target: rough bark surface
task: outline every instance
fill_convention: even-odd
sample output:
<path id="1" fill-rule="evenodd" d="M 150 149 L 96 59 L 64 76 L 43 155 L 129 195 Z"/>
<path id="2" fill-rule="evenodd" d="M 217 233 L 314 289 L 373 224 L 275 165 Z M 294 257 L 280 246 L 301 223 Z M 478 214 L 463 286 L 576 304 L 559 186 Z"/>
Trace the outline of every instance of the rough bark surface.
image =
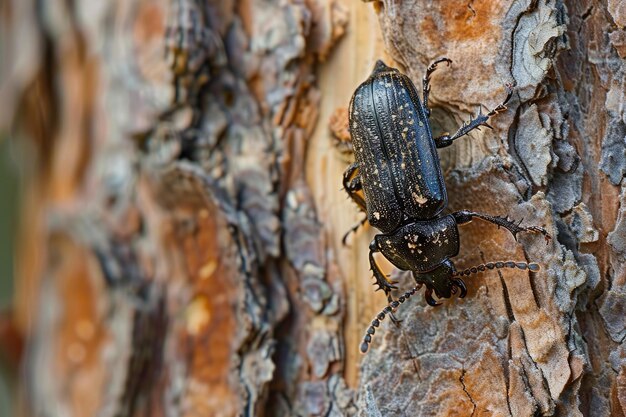
<path id="1" fill-rule="evenodd" d="M 626 5 L 618 0 L 384 1 L 314 0 L 43 2 L 16 0 L 3 3 L 0 98 L 3 103 L 2 126 L 12 125 L 22 160 L 24 184 L 15 319 L 27 342 L 23 368 L 21 415 L 82 416 L 182 415 L 231 416 L 453 416 L 622 416 L 626 414 L 626 182 Z M 506 82 L 517 85 L 508 111 L 491 121 L 492 128 L 475 132 L 440 152 L 452 210 L 465 209 L 509 216 L 528 225 L 544 226 L 554 238 L 547 246 L 542 236 L 520 235 L 517 242 L 501 229 L 477 221 L 462 227 L 457 269 L 494 260 L 527 260 L 541 264 L 541 272 L 490 272 L 468 278 L 469 295 L 430 309 L 419 295 L 396 312 L 402 323 L 381 325 L 366 356 L 357 354 L 363 331 L 386 300 L 371 290 L 366 247 L 376 231 L 365 226 L 342 247 L 340 238 L 360 217 L 340 188 L 341 174 L 349 162 L 345 109 L 356 86 L 366 78 L 377 58 L 399 67 L 419 85 L 427 63 L 443 55 L 455 62 L 433 75 L 431 98 L 435 134 L 456 129 L 481 104 L 491 108 L 502 100 Z M 405 290 L 412 286 L 410 275 L 387 268 Z"/>

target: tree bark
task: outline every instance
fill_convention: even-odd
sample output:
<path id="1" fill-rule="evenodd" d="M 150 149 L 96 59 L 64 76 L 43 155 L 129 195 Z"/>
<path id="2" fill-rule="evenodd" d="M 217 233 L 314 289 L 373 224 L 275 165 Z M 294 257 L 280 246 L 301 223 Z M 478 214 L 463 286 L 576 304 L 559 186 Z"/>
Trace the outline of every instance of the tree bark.
<path id="1" fill-rule="evenodd" d="M 626 268 L 626 147 L 626 5 L 618 0 L 385 1 L 368 3 L 346 0 L 229 1 L 139 0 L 112 3 L 14 1 L 4 4 L 0 96 L 5 108 L 0 123 L 13 125 L 24 184 L 17 263 L 15 322 L 27 341 L 22 367 L 20 415 L 82 416 L 187 415 L 226 416 L 473 416 L 622 416 L 626 414 Z M 366 327 L 387 301 L 373 290 L 367 257 L 369 240 L 378 232 L 366 225 L 342 245 L 341 237 L 362 216 L 340 188 L 342 171 L 349 165 L 346 108 L 353 92 L 380 58 L 404 71 L 418 86 L 428 63 L 444 55 L 454 62 L 432 75 L 433 134 L 455 131 L 481 105 L 492 108 L 503 99 L 505 83 L 516 84 L 509 110 L 490 121 L 494 129 L 481 129 L 440 152 L 451 210 L 470 209 L 545 227 L 553 238 L 548 245 L 540 235 L 520 234 L 517 241 L 496 227 L 477 221 L 461 228 L 461 253 L 453 259 L 458 269 L 498 259 L 539 262 L 540 272 L 491 271 L 467 278 L 468 296 L 430 309 L 419 294 L 398 309 L 399 326 L 385 322 L 377 331 L 367 355 L 357 353 Z M 384 265 L 403 291 L 412 287 L 411 277 Z"/>

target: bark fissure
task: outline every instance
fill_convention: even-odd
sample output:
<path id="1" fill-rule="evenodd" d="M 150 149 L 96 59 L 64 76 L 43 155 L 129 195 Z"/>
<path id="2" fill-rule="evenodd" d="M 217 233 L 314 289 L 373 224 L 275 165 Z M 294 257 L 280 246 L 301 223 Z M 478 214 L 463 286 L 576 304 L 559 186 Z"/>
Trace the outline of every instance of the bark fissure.
<path id="1" fill-rule="evenodd" d="M 461 370 L 461 374 L 459 377 L 459 381 L 461 384 L 464 392 L 472 404 L 473 408 L 472 411 L 471 416 L 474 416 L 475 412 L 476 412 L 477 406 L 475 402 L 472 398 L 465 385 L 464 378 L 466 372 L 464 368 Z"/>

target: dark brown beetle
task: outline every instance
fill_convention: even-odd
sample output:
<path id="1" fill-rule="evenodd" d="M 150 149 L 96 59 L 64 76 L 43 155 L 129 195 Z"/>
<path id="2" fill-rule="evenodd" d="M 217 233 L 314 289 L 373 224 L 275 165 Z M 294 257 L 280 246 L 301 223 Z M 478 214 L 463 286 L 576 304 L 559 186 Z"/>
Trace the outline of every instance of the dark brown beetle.
<path id="1" fill-rule="evenodd" d="M 343 184 L 348 195 L 367 215 L 367 221 L 382 232 L 371 241 L 369 259 L 377 287 L 385 292 L 391 304 L 371 323 L 360 350 L 367 351 L 374 329 L 385 316 L 422 286 L 426 286 L 425 297 L 430 306 L 439 305 L 432 297 L 449 298 L 458 291 L 461 298 L 468 292 L 461 277 L 475 271 L 504 267 L 537 270 L 539 265 L 520 262 L 500 262 L 484 264 L 458 273 L 450 259 L 458 254 L 460 244 L 457 226 L 478 218 L 505 228 L 515 237 L 520 232 L 539 232 L 549 240 L 549 234 L 541 227 L 523 227 L 507 218 L 464 210 L 445 215 L 441 213 L 447 205 L 446 189 L 436 149 L 449 146 L 453 141 L 482 126 L 490 127 L 487 123 L 489 118 L 505 110 L 512 93 L 511 87 L 507 85 L 507 98 L 487 114 L 480 113 L 463 125 L 453 136 L 445 135 L 433 138 L 429 122 L 428 94 L 430 76 L 440 62 L 452 62 L 445 57 L 430 65 L 423 80 L 423 104 L 418 96 L 415 86 L 407 76 L 379 61 L 368 79 L 359 86 L 352 97 L 349 112 L 349 127 L 356 160 L 344 173 Z M 395 283 L 387 279 L 373 259 L 376 252 L 382 253 L 398 269 L 411 271 L 417 286 L 395 301 L 391 296 L 391 290 L 396 288 Z"/>

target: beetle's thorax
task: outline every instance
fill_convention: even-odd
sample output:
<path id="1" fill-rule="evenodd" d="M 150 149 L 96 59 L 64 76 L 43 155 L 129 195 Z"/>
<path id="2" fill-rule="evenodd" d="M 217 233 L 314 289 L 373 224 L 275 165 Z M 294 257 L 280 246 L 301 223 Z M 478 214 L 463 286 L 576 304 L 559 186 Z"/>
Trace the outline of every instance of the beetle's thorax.
<path id="1" fill-rule="evenodd" d="M 447 215 L 439 218 L 422 221 L 414 221 L 403 225 L 392 233 L 375 235 L 375 240 L 377 247 L 390 262 L 402 270 L 410 270 L 420 273 L 424 273 L 432 271 L 439 267 L 446 260 L 457 255 L 459 250 L 459 237 L 457 225 L 453 216 Z"/>

